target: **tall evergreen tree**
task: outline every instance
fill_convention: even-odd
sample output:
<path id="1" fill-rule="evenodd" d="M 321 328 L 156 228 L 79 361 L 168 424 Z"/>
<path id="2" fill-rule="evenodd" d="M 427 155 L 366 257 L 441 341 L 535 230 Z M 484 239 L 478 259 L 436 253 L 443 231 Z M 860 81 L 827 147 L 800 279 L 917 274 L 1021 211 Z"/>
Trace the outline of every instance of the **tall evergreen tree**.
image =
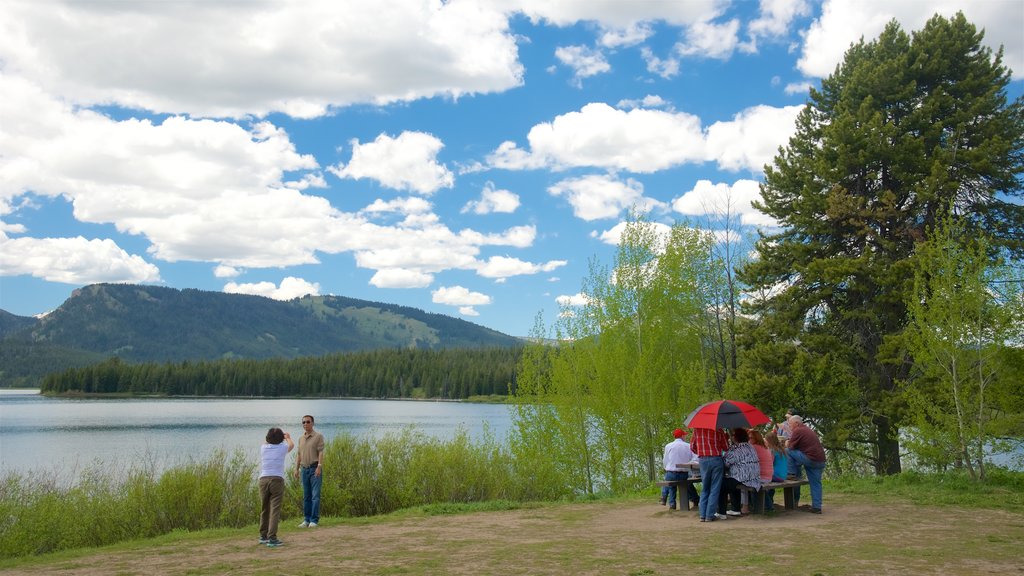
<path id="1" fill-rule="evenodd" d="M 870 446 L 877 473 L 899 473 L 900 382 L 905 381 L 911 363 L 899 339 L 909 320 L 904 298 L 912 288 L 914 246 L 925 239 L 938 214 L 953 202 L 961 211 L 968 229 L 984 230 L 992 240 L 992 248 L 1024 256 L 1024 207 L 1012 200 L 1023 192 L 1019 179 L 1024 167 L 1024 101 L 1007 102 L 1006 90 L 1011 74 L 1002 63 L 1002 50 L 995 53 L 981 44 L 983 35 L 959 13 L 950 19 L 936 16 L 910 37 L 893 21 L 876 40 L 852 45 L 835 72 L 810 94 L 808 105 L 799 116 L 795 135 L 767 169 L 759 208 L 780 221 L 782 231 L 762 236 L 757 245 L 758 258 L 743 268 L 740 277 L 754 290 L 768 295 L 750 301 L 765 334 L 809 354 L 841 359 L 859 386 L 857 402 L 844 406 L 844 424 L 865 433 L 860 438 Z M 759 339 L 751 346 L 776 345 Z"/>

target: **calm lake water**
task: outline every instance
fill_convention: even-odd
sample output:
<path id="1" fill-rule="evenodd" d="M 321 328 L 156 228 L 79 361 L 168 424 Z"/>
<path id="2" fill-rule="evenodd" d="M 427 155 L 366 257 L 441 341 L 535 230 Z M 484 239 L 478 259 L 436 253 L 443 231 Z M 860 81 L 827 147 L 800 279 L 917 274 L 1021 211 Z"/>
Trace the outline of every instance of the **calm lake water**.
<path id="1" fill-rule="evenodd" d="M 189 459 L 204 460 L 218 448 L 231 452 L 240 447 L 255 460 L 267 429 L 277 425 L 297 438 L 302 432 L 300 421 L 304 414 L 314 415 L 317 429 L 328 439 L 344 433 L 377 437 L 412 425 L 420 433 L 439 438 L 449 438 L 461 427 L 474 439 L 483 438 L 485 429 L 502 441 L 511 425 L 511 415 L 507 405 L 448 402 L 318 399 L 59 399 L 43 397 L 35 391 L 0 389 L 0 476 L 10 472 L 44 471 L 57 473 L 64 481 L 73 480 L 83 468 L 96 464 L 125 467 L 138 462 L 152 463 L 161 470 Z"/>

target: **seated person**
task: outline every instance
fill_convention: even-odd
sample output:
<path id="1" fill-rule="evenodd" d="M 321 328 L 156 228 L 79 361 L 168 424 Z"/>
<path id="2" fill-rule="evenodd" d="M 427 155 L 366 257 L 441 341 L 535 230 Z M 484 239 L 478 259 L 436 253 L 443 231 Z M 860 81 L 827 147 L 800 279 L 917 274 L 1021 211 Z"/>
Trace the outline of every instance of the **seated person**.
<path id="1" fill-rule="evenodd" d="M 772 482 L 782 482 L 786 480 L 788 467 L 786 450 L 781 441 L 774 431 L 770 431 L 765 437 L 766 444 L 772 454 L 773 462 Z M 774 497 L 775 489 L 770 489 L 766 495 L 766 510 L 771 511 L 774 509 Z"/>
<path id="2" fill-rule="evenodd" d="M 749 436 L 746 429 L 738 428 L 733 430 L 733 438 L 734 444 L 726 451 L 724 459 L 728 474 L 724 480 L 721 494 L 719 498 L 719 513 L 725 508 L 725 498 L 727 494 L 732 503 L 732 509 L 723 512 L 728 515 L 738 516 L 748 510 L 745 501 L 746 493 L 738 488 L 742 484 L 759 491 L 761 486 L 761 469 L 760 460 L 753 446 L 749 445 Z"/>

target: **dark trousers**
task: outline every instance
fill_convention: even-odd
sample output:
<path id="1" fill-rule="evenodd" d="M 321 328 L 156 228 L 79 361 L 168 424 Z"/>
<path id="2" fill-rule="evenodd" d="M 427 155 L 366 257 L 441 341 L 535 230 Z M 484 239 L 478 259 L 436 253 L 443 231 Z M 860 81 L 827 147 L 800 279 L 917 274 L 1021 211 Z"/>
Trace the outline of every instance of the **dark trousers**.
<path id="1" fill-rule="evenodd" d="M 284 478 L 276 476 L 260 477 L 258 483 L 261 500 L 260 537 L 267 539 L 276 539 L 278 526 L 281 515 L 281 508 L 284 492 Z"/>
<path id="2" fill-rule="evenodd" d="M 723 485 L 719 497 L 718 504 L 719 514 L 725 514 L 726 510 L 726 499 L 730 500 L 732 504 L 731 507 L 733 511 L 741 512 L 741 498 L 739 486 L 742 484 L 735 479 L 727 476 L 723 481 Z"/>

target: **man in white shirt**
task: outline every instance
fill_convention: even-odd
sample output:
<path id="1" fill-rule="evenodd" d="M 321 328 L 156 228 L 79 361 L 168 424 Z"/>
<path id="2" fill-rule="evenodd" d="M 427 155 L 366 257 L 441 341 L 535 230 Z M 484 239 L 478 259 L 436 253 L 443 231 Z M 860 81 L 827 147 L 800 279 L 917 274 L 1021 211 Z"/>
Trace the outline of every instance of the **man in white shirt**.
<path id="1" fill-rule="evenodd" d="M 676 428 L 673 432 L 674 440 L 666 445 L 664 449 L 663 465 L 666 481 L 684 481 L 688 479 L 689 473 L 689 464 L 698 462 L 690 448 L 690 444 L 682 439 L 687 434 L 684 430 Z M 676 505 L 677 486 L 663 486 L 660 502 L 663 506 L 668 501 L 669 508 L 674 509 Z M 699 499 L 695 489 L 692 484 L 687 484 L 687 496 L 694 505 L 698 504 Z"/>

